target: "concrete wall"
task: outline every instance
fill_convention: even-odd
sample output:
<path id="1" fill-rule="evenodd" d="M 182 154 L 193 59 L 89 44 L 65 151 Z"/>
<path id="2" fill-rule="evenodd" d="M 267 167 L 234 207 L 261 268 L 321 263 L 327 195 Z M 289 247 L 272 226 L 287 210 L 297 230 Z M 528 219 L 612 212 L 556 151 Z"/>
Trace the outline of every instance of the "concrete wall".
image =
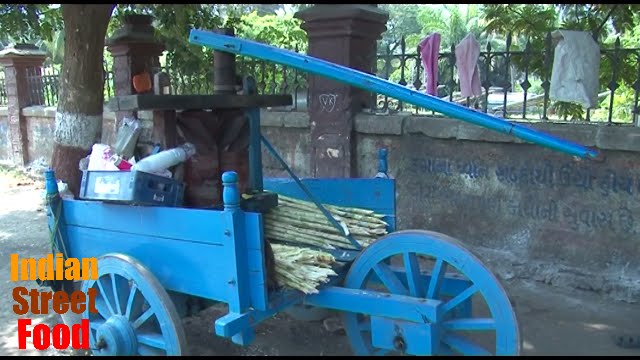
<path id="1" fill-rule="evenodd" d="M 451 119 L 408 116 L 376 116 L 362 114 L 356 118 L 356 134 L 359 177 L 375 176 L 377 149 L 382 146 L 389 147 L 389 172 L 397 180 L 398 224 L 400 229 L 428 229 L 454 236 L 469 245 L 504 278 L 530 278 L 556 285 L 597 291 L 625 301 L 636 302 L 640 292 L 640 128 L 618 127 L 584 124 L 533 124 L 535 128 L 590 146 L 596 146 L 604 151 L 608 160 L 602 163 L 586 162 Z M 310 175 L 309 122 L 308 114 L 264 111 L 262 115 L 263 133 L 292 168 L 302 177 Z M 29 147 L 30 158 L 50 157 L 54 109 L 25 108 L 31 136 Z M 284 171 L 270 154 L 263 151 L 263 163 L 268 176 L 287 176 Z M 8 158 L 9 150 L 5 119 L 0 108 L 0 157 Z M 113 139 L 113 114 L 105 113 L 104 139 Z"/>
<path id="2" fill-rule="evenodd" d="M 535 128 L 589 146 L 595 146 L 603 150 L 608 159 L 603 163 L 591 163 L 533 145 L 452 119 L 408 116 L 379 116 L 362 114 L 356 118 L 358 173 L 359 177 L 372 177 L 377 171 L 377 149 L 382 146 L 389 148 L 389 172 L 397 182 L 398 225 L 400 229 L 427 229 L 451 235 L 469 245 L 503 278 L 528 278 L 563 287 L 572 287 L 599 292 L 621 300 L 636 303 L 640 289 L 640 129 L 587 124 L 532 124 Z M 308 123 L 305 114 L 264 113 L 263 118 L 264 133 L 295 169 L 302 175 L 309 174 Z M 275 164 L 265 159 L 266 172 L 272 176 L 285 174 Z"/>
<path id="3" fill-rule="evenodd" d="M 22 109 L 22 113 L 25 117 L 28 131 L 28 156 L 29 162 L 41 159 L 49 162 L 53 148 L 53 141 L 52 139 L 55 126 L 55 107 L 34 106 Z M 11 161 L 11 145 L 9 137 L 9 133 L 6 107 L 0 107 L 0 161 Z M 105 125 L 103 130 L 103 134 L 110 142 L 113 138 L 113 132 L 110 127 L 113 123 L 115 118 L 115 114 L 110 112 L 104 112 Z"/>
<path id="4" fill-rule="evenodd" d="M 492 261 L 496 271 L 504 277 L 531 278 L 560 286 L 567 286 L 607 293 L 616 298 L 634 302 L 640 293 L 640 242 L 640 129 L 586 125 L 539 124 L 534 126 L 550 133 L 590 146 L 597 146 L 605 152 L 607 159 L 604 163 L 592 163 L 494 134 L 458 121 L 438 118 L 386 117 L 384 126 L 381 117 L 362 116 L 357 120 L 359 166 L 360 176 L 371 176 L 375 170 L 375 148 L 383 144 L 389 147 L 390 172 L 397 180 L 399 228 L 427 229 L 445 233 L 483 249 L 481 257 Z"/>

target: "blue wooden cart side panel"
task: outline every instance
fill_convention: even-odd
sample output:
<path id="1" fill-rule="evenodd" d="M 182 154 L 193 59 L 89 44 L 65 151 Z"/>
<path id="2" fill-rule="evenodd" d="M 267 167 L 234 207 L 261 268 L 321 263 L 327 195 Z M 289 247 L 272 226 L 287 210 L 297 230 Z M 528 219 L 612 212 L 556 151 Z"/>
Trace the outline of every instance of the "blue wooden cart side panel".
<path id="1" fill-rule="evenodd" d="M 132 206 L 89 201 L 64 200 L 60 229 L 70 258 L 97 257 L 109 253 L 122 253 L 136 258 L 152 272 L 166 289 L 228 303 L 241 301 L 243 307 L 250 306 L 260 310 L 267 310 L 267 286 L 264 262 L 262 224 L 262 214 L 253 213 L 175 208 Z"/>
<path id="2" fill-rule="evenodd" d="M 95 229 L 73 226 L 67 226 L 66 233 L 69 245 L 68 250 L 72 257 L 97 257 L 110 253 L 119 253 L 128 255 L 138 260 L 156 276 L 165 289 L 218 301 L 227 302 L 235 289 L 226 283 L 232 276 L 231 270 L 228 259 L 231 253 L 228 246 L 215 245 L 117 232 L 100 229 Z"/>
<path id="3" fill-rule="evenodd" d="M 101 229 L 131 234 L 135 234 L 153 237 L 176 239 L 214 244 L 230 244 L 229 238 L 224 236 L 225 226 L 232 226 L 226 223 L 222 211 L 204 210 L 181 208 L 141 206 L 134 206 L 104 203 L 97 201 L 87 201 L 65 200 L 63 204 L 63 219 L 65 224 L 89 228 Z"/>
<path id="4" fill-rule="evenodd" d="M 383 219 L 390 225 L 389 232 L 394 231 L 396 223 L 396 212 L 395 183 L 394 179 L 374 178 L 332 178 L 318 179 L 300 179 L 319 202 L 338 206 L 353 207 L 368 209 L 387 216 Z M 311 201 L 300 187 L 293 179 L 285 178 L 264 178 L 264 187 L 266 191 L 276 192 L 283 195 L 303 200 Z"/>
<path id="5" fill-rule="evenodd" d="M 247 260 L 249 276 L 251 303 L 254 308 L 258 310 L 267 310 L 268 306 L 268 297 L 267 284 L 266 267 L 264 247 L 264 241 L 262 221 L 262 216 L 259 214 L 251 214 L 252 216 L 245 215 L 245 222 L 247 229 L 257 229 L 253 236 L 247 236 Z"/>

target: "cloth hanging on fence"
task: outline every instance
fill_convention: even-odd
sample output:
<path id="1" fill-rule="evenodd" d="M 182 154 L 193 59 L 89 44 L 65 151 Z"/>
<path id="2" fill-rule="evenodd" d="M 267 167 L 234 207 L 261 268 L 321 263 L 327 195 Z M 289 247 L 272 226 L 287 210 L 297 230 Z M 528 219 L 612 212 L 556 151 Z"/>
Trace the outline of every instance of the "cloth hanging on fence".
<path id="1" fill-rule="evenodd" d="M 420 42 L 419 47 L 423 65 L 425 72 L 426 94 L 437 96 L 438 76 L 438 65 L 439 51 L 441 39 L 441 35 L 438 33 L 432 33 L 426 37 Z"/>
<path id="2" fill-rule="evenodd" d="M 480 96 L 482 92 L 480 76 L 480 71 L 478 65 L 478 61 L 480 53 L 480 45 L 473 34 L 469 33 L 455 48 L 456 64 L 460 84 L 461 94 L 462 97 Z"/>
<path id="3" fill-rule="evenodd" d="M 595 108 L 597 104 L 599 84 L 600 52 L 600 47 L 589 32 L 562 30 L 552 32 L 552 38 L 558 42 L 555 49 L 550 88 L 550 99 L 559 101 L 579 103 L 586 108 Z"/>

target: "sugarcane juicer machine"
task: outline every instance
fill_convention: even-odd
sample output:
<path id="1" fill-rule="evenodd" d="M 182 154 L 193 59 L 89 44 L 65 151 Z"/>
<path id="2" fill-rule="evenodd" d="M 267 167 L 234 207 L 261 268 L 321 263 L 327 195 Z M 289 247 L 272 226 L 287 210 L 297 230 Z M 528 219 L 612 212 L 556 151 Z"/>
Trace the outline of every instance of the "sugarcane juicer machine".
<path id="1" fill-rule="evenodd" d="M 56 229 L 56 240 L 69 257 L 98 257 L 99 279 L 83 281 L 82 289 L 98 288 L 97 314 L 86 312 L 83 316 L 90 320 L 90 337 L 92 352 L 97 355 L 179 355 L 188 353 L 181 319 L 187 307 L 196 304 L 227 303 L 229 312 L 214 321 L 215 334 L 241 345 L 250 344 L 255 337 L 254 326 L 280 312 L 298 306 L 329 309 L 340 312 L 353 352 L 359 355 L 397 353 L 415 355 L 450 354 L 479 355 L 515 355 L 520 353 L 521 341 L 515 314 L 508 296 L 499 281 L 483 263 L 459 242 L 439 233 L 417 230 L 395 231 L 395 182 L 390 178 L 298 179 L 260 131 L 259 104 L 246 102 L 244 112 L 250 123 L 248 191 L 253 194 L 253 203 L 242 203 L 237 171 L 227 171 L 222 174 L 222 207 L 215 209 L 121 205 L 95 201 L 68 200 L 58 197 L 55 175 L 47 171 L 48 215 L 50 229 Z M 332 252 L 339 262 L 336 275 L 315 294 L 306 295 L 294 290 L 270 289 L 262 213 L 278 204 L 276 193 L 312 202 L 332 221 L 323 204 L 369 209 L 386 216 L 389 234 L 364 248 L 343 232 L 358 250 Z M 594 160 L 601 159 L 597 151 L 415 91 L 368 74 L 312 57 L 215 32 L 193 29 L 190 34 L 189 42 L 221 52 L 256 58 L 284 65 L 402 101 L 577 157 Z M 281 162 L 292 178 L 262 178 L 261 144 Z M 250 78 L 244 81 L 244 94 L 251 94 L 255 86 Z"/>

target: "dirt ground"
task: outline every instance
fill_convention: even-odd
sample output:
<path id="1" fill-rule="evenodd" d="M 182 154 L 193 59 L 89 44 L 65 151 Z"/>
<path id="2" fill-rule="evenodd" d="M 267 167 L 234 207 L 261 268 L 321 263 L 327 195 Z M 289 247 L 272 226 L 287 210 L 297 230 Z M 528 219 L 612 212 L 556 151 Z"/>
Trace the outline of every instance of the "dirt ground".
<path id="1" fill-rule="evenodd" d="M 594 293 L 560 289 L 533 282 L 511 281 L 504 284 L 514 303 L 524 342 L 523 355 L 640 355 L 640 349 L 627 349 L 616 346 L 613 336 L 623 333 L 640 335 L 640 305 L 611 302 Z M 42 210 L 41 186 L 0 167 L 0 342 L 0 355 L 71 355 L 57 350 L 39 351 L 34 349 L 18 350 L 16 332 L 17 316 L 12 310 L 11 290 L 16 286 L 34 287 L 34 283 L 14 283 L 9 281 L 9 253 L 19 253 L 21 257 L 39 257 L 47 253 L 48 243 L 45 214 Z M 242 347 L 233 344 L 228 340 L 216 337 L 213 333 L 213 321 L 223 313 L 220 307 L 213 307 L 196 316 L 184 320 L 190 352 L 195 355 L 352 355 L 345 334 L 328 332 L 321 323 L 296 321 L 283 313 L 265 322 L 256 328 L 257 336 L 252 346 Z M 58 315 L 42 316 L 34 315 L 34 323 L 41 322 L 52 324 L 61 322 Z"/>

